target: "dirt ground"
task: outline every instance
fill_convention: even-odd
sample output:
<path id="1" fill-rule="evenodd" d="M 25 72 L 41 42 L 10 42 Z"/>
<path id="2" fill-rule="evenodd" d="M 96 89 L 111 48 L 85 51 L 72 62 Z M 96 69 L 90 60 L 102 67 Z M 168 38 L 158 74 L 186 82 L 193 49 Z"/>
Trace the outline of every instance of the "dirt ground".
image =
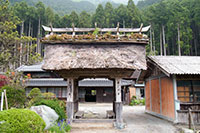
<path id="1" fill-rule="evenodd" d="M 85 128 L 73 129 L 73 125 L 72 128 L 72 133 L 79 133 L 81 130 L 81 133 L 128 133 L 171 133 L 178 132 L 176 127 L 172 123 L 153 116 L 145 113 L 145 107 L 143 106 L 123 106 L 123 118 L 126 124 L 127 124 L 126 128 L 122 130 L 118 130 L 113 128 L 111 128 L 111 125 L 102 123 L 98 123 L 97 126 L 105 126 L 105 127 L 94 129 L 96 128 L 90 128 L 91 123 L 82 123 L 82 126 Z M 83 103 L 85 104 L 80 104 L 79 109 L 79 110 L 90 111 L 97 113 L 99 113 L 101 117 L 105 117 L 106 113 L 105 114 L 106 110 L 112 110 L 112 104 L 107 104 Z M 80 122 L 78 126 L 81 127 L 81 123 Z M 94 124 L 93 127 L 95 127 Z"/>

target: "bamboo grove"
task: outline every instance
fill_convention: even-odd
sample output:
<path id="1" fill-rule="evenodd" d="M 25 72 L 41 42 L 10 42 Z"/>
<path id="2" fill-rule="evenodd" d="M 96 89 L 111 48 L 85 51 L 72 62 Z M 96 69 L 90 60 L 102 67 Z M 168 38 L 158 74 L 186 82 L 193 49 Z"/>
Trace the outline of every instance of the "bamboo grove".
<path id="1" fill-rule="evenodd" d="M 25 1 L 16 3 L 11 5 L 8 0 L 0 0 L 0 53 L 0 66 L 16 68 L 17 67 L 24 64 L 30 64 L 34 63 L 38 60 L 41 60 L 40 55 L 42 53 L 42 47 L 40 43 L 40 40 L 45 34 L 41 27 L 43 25 L 57 27 L 72 27 L 72 22 L 77 27 L 87 28 L 94 27 L 96 22 L 98 27 L 116 27 L 118 22 L 120 23 L 120 27 L 130 27 L 134 28 L 139 27 L 142 22 L 145 25 L 151 25 L 152 27 L 149 33 L 150 40 L 150 44 L 147 48 L 147 54 L 162 55 L 188 55 L 193 56 L 200 55 L 200 0 L 153 0 L 158 2 L 141 8 L 137 8 L 133 1 L 129 0 L 128 5 L 121 5 L 115 8 L 108 2 L 105 7 L 99 4 L 94 13 L 88 13 L 84 11 L 79 14 L 73 11 L 69 14 L 62 16 L 58 14 L 52 9 L 50 7 L 46 7 L 41 1 L 32 6 L 28 5 Z M 149 0 L 144 0 L 143 3 L 144 3 Z"/>

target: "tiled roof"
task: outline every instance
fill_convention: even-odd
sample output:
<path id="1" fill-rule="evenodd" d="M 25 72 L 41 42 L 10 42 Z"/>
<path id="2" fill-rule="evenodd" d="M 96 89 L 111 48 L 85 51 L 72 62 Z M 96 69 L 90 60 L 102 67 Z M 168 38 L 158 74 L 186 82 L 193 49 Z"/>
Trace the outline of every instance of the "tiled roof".
<path id="1" fill-rule="evenodd" d="M 149 56 L 148 59 L 158 66 L 162 71 L 169 76 L 171 74 L 181 75 L 182 74 L 199 75 L 200 73 L 200 56 Z"/>
<path id="2" fill-rule="evenodd" d="M 34 65 L 27 66 L 29 65 L 23 65 L 16 69 L 17 71 L 24 72 L 44 72 L 44 70 L 42 70 L 42 65 L 45 63 L 42 62 Z"/>
<path id="3" fill-rule="evenodd" d="M 32 87 L 52 86 L 63 87 L 67 87 L 67 83 L 64 79 L 60 78 L 56 79 L 57 78 L 51 79 L 45 78 L 47 79 L 31 79 L 27 81 L 27 86 Z M 79 86 L 82 87 L 112 87 L 113 85 L 113 81 L 106 79 L 86 79 L 79 81 Z M 122 86 L 127 86 L 132 85 L 132 81 L 130 80 L 122 80 Z"/>
<path id="4" fill-rule="evenodd" d="M 46 78 L 44 79 L 30 79 L 28 80 L 26 85 L 30 87 L 39 87 L 46 86 L 44 87 L 49 86 L 53 86 L 62 87 L 67 86 L 67 82 L 65 81 L 63 80 L 65 79 L 59 78 L 55 79 L 57 78 L 49 79 L 51 78 Z"/>

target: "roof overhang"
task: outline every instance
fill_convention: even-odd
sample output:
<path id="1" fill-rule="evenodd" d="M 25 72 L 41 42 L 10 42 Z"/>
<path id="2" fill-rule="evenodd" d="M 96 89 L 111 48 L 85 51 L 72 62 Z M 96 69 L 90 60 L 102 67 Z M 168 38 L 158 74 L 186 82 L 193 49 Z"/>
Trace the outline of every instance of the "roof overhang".
<path id="1" fill-rule="evenodd" d="M 67 77 L 82 78 L 111 78 L 111 79 L 116 77 L 128 79 L 131 79 L 131 77 L 135 70 L 133 69 L 125 69 L 111 68 L 113 69 L 109 68 L 111 69 L 78 69 L 64 70 L 60 70 L 54 71 L 57 73 L 63 77 L 63 78 Z"/>

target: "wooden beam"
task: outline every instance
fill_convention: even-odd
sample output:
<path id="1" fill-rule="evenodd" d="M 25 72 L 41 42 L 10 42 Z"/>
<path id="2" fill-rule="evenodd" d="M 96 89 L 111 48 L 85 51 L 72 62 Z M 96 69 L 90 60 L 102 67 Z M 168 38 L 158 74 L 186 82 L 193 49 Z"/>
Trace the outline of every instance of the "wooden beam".
<path id="1" fill-rule="evenodd" d="M 118 40 L 120 40 L 120 37 L 119 26 L 120 23 L 118 21 L 117 28 L 117 32 Z"/>
<path id="2" fill-rule="evenodd" d="M 50 25 L 51 31 L 50 35 L 53 35 L 53 29 L 52 22 Z"/>
<path id="3" fill-rule="evenodd" d="M 75 37 L 75 26 L 73 22 L 72 24 L 72 28 L 73 34 L 72 32 L 72 37 Z"/>
<path id="4" fill-rule="evenodd" d="M 66 70 L 54 71 L 57 73 L 63 77 L 63 78 L 67 79 L 68 77 L 79 78 L 114 78 L 118 77 L 125 78 L 129 78 L 131 77 L 133 72 L 135 71 L 133 70 L 121 70 L 121 71 L 116 69 L 112 70 L 88 70 L 83 69 L 83 70 L 76 69 L 74 70 Z"/>
<path id="5" fill-rule="evenodd" d="M 142 33 L 143 23 L 142 23 L 140 27 L 139 33 L 141 34 Z"/>
<path id="6" fill-rule="evenodd" d="M 42 40 L 42 44 L 54 44 L 52 45 L 59 44 L 69 44 L 67 45 L 74 44 L 82 44 L 95 45 L 99 44 L 106 45 L 112 45 L 114 44 L 119 45 L 121 44 L 126 45 L 124 44 L 129 45 L 141 45 L 139 44 L 147 45 L 149 40 L 150 39 L 145 39 L 139 40 L 135 39 L 125 40 L 119 40 L 115 39 L 109 40 L 75 40 L 77 39 L 73 40 L 72 39 L 70 40 L 62 40 L 64 41 L 56 40 L 55 41 L 49 40 Z"/>

